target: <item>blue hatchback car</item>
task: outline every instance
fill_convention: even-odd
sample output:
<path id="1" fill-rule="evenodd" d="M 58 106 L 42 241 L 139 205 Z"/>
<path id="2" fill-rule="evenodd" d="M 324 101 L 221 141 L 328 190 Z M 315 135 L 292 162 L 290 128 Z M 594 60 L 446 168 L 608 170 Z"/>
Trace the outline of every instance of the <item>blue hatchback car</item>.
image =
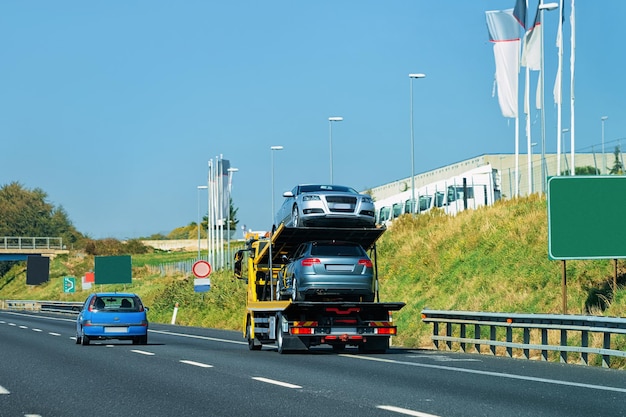
<path id="1" fill-rule="evenodd" d="M 132 344 L 147 344 L 148 321 L 147 316 L 147 311 L 138 295 L 133 293 L 94 293 L 87 298 L 77 318 L 76 325 L 76 344 L 88 345 L 91 340 L 103 340 L 107 339 L 132 340 Z"/>

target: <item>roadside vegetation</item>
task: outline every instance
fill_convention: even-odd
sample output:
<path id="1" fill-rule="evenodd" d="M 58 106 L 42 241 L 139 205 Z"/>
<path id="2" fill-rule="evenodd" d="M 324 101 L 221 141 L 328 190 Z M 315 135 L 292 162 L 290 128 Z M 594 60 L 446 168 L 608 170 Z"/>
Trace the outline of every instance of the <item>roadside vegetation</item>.
<path id="1" fill-rule="evenodd" d="M 381 301 L 400 301 L 406 303 L 405 307 L 393 315 L 399 332 L 392 344 L 408 347 L 433 347 L 430 338 L 432 326 L 421 323 L 420 313 L 423 308 L 450 310 L 558 314 L 562 313 L 561 296 L 562 261 L 548 260 L 546 199 L 536 194 L 525 198 L 497 202 L 494 206 L 461 212 L 455 218 L 436 211 L 414 217 L 406 216 L 396 220 L 378 242 L 378 262 Z M 194 293 L 192 274 L 162 269 L 163 264 L 196 260 L 197 252 L 161 252 L 145 247 L 138 241 L 124 246 L 96 241 L 93 250 L 74 250 L 68 255 L 58 256 L 51 262 L 50 281 L 40 286 L 26 286 L 25 262 L 16 262 L 0 276 L 0 299 L 26 299 L 83 301 L 91 291 L 122 290 L 137 292 L 150 308 L 149 319 L 154 322 L 170 323 L 175 305 L 179 305 L 177 323 L 182 325 L 241 330 L 246 298 L 246 286 L 243 281 L 234 279 L 230 271 L 216 271 L 211 276 L 212 289 L 206 293 Z M 618 287 L 614 294 L 612 286 L 615 265 L 612 260 L 567 261 L 568 288 L 568 313 L 626 317 L 626 264 L 618 261 Z M 133 283 L 129 285 L 99 286 L 73 293 L 63 293 L 63 276 L 74 276 L 78 282 L 85 273 L 93 270 L 94 254 L 116 254 L 125 250 L 132 255 Z M 615 337 L 617 348 L 626 349 L 626 338 Z M 623 362 L 618 361 L 611 366 L 626 367 Z"/>

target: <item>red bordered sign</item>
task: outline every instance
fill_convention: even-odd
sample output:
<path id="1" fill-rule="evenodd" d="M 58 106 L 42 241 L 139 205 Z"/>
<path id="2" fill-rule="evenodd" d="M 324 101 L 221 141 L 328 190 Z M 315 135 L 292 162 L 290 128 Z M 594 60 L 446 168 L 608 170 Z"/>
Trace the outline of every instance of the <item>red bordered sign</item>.
<path id="1" fill-rule="evenodd" d="M 204 278 L 208 277 L 211 273 L 212 272 L 212 268 L 209 262 L 203 260 L 199 260 L 193 264 L 192 271 L 195 277 L 200 278 Z"/>

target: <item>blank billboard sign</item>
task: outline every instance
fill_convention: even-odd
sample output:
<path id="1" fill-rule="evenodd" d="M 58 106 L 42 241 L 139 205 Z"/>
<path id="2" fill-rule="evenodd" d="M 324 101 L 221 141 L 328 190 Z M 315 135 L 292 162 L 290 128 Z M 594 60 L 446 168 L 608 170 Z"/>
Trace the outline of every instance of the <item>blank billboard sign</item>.
<path id="1" fill-rule="evenodd" d="M 131 257 L 127 255 L 122 256 L 95 256 L 95 284 L 128 284 L 132 283 L 132 278 Z"/>
<path id="2" fill-rule="evenodd" d="M 50 258 L 43 256 L 27 256 L 27 268 L 26 285 L 39 285 L 48 281 L 49 281 L 49 268 Z"/>
<path id="3" fill-rule="evenodd" d="M 613 259 L 626 258 L 626 239 L 624 235 L 626 228 L 626 176 L 562 176 L 548 178 L 548 234 L 549 258 L 556 260 L 583 259 Z"/>

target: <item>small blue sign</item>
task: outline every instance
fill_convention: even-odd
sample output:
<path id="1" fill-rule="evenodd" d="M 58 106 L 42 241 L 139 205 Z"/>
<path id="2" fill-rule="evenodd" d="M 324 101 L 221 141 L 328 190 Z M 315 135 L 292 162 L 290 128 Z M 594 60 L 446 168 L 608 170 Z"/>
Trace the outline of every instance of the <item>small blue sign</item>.
<path id="1" fill-rule="evenodd" d="M 195 279 L 194 280 L 194 291 L 197 292 L 207 292 L 209 291 L 211 287 L 210 280 L 209 278 L 197 278 Z"/>

